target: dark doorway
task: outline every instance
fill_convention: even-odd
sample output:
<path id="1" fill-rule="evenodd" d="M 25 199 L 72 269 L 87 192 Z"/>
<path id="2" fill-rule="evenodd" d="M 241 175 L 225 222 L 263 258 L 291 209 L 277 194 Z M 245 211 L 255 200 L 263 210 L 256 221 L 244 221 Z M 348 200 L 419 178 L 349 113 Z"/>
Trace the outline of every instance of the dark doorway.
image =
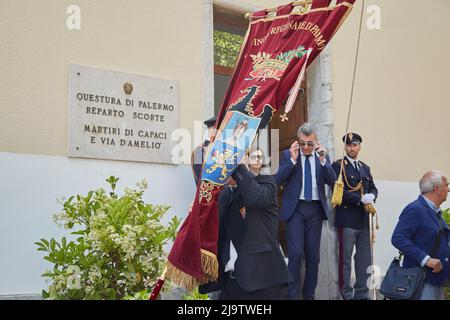
<path id="1" fill-rule="evenodd" d="M 270 129 L 279 129 L 279 145 L 278 149 L 280 155 L 282 150 L 289 149 L 291 145 L 297 138 L 297 131 L 300 125 L 304 123 L 308 119 L 307 106 L 307 85 L 306 79 L 302 82 L 300 91 L 296 99 L 294 106 L 288 115 L 289 121 L 282 122 L 280 117 L 284 112 L 284 108 L 280 108 L 277 113 L 275 113 L 274 117 L 269 125 Z M 280 221 L 279 226 L 279 233 L 280 243 L 284 253 L 287 257 L 287 251 L 285 231 L 285 223 Z M 283 192 L 283 186 L 278 186 L 278 203 L 280 209 L 282 207 L 281 199 Z M 274 150 L 271 150 L 272 155 Z"/>
<path id="2" fill-rule="evenodd" d="M 227 89 L 234 70 L 234 67 L 239 54 L 239 50 L 248 27 L 248 20 L 245 19 L 245 12 L 238 12 L 232 11 L 219 5 L 214 4 L 213 8 L 214 22 L 214 88 L 215 114 L 217 115 L 221 107 Z M 278 155 L 283 150 L 288 149 L 292 143 L 296 138 L 298 127 L 308 119 L 307 108 L 307 83 L 305 79 L 302 83 L 301 88 L 291 112 L 288 114 L 289 120 L 284 122 L 281 121 L 280 115 L 285 111 L 282 107 L 274 116 L 269 126 L 269 129 L 279 129 L 279 134 Z M 285 255 L 287 256 L 286 240 L 285 233 L 285 224 L 280 221 L 279 228 L 279 234 L 281 246 Z M 281 196 L 283 192 L 283 187 L 279 185 L 278 194 L 279 207 L 281 207 Z M 275 150 L 269 150 L 272 155 Z M 269 145 L 274 145 L 270 141 Z"/>

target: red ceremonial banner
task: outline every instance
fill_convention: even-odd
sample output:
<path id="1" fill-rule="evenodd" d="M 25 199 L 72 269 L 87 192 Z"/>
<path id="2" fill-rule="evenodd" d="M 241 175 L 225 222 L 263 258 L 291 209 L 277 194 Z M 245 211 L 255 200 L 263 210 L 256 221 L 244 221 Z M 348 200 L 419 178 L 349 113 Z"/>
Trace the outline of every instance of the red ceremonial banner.
<path id="1" fill-rule="evenodd" d="M 330 6 L 331 0 L 314 0 L 305 13 L 292 3 L 278 7 L 274 14 L 264 10 L 252 14 L 248 31 L 231 81 L 216 124 L 217 134 L 210 143 L 204 163 L 193 206 L 179 232 L 168 257 L 166 277 L 190 290 L 199 284 L 216 280 L 218 273 L 217 246 L 218 234 L 218 196 L 221 189 L 251 145 L 258 130 L 266 127 L 273 115 L 287 99 L 285 114 L 281 117 L 287 121 L 287 113 L 291 108 L 298 92 L 306 68 L 326 46 L 350 12 L 356 0 L 338 0 L 335 6 Z"/>

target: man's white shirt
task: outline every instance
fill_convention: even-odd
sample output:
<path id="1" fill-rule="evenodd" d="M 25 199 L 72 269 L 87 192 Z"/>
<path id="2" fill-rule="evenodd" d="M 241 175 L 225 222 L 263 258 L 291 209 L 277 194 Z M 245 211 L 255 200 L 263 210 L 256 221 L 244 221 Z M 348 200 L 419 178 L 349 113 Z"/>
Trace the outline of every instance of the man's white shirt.
<path id="1" fill-rule="evenodd" d="M 310 157 L 309 156 L 308 161 L 310 161 L 311 168 L 312 182 L 312 200 L 320 200 L 318 190 L 316 179 L 316 168 L 315 153 L 312 153 Z M 300 152 L 301 158 L 302 172 L 302 186 L 306 185 L 305 184 L 305 176 L 304 172 L 306 157 L 302 152 Z M 304 188 L 302 188 L 299 200 L 305 200 L 304 192 Z M 291 158 L 291 162 L 295 165 L 297 162 Z M 326 159 L 320 164 L 324 166 L 326 162 Z"/>

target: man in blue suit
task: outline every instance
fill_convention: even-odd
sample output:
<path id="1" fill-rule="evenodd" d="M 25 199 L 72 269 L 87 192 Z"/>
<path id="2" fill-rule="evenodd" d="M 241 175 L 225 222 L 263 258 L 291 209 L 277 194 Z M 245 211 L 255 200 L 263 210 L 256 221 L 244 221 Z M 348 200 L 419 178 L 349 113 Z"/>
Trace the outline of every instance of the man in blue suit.
<path id="1" fill-rule="evenodd" d="M 421 300 L 439 300 L 443 298 L 443 290 L 442 286 L 447 282 L 449 275 L 449 260 L 450 256 L 449 239 L 449 228 L 442 217 L 440 206 L 447 199 L 447 195 L 449 191 L 449 184 L 447 179 L 440 171 L 430 171 L 425 174 L 419 182 L 419 186 L 421 194 L 417 200 L 407 205 L 401 214 L 397 225 L 392 236 L 392 244 L 405 255 L 403 265 L 405 267 L 427 266 L 425 285 L 422 293 Z M 432 257 L 432 251 L 437 237 L 440 238 L 436 252 Z"/>
<path id="2" fill-rule="evenodd" d="M 305 122 L 298 130 L 298 141 L 293 142 L 289 150 L 283 151 L 280 166 L 275 178 L 278 185 L 285 184 L 281 207 L 280 219 L 286 222 L 286 236 L 289 261 L 288 268 L 293 281 L 289 286 L 288 295 L 289 299 L 298 299 L 300 294 L 300 271 L 302 259 L 305 258 L 305 279 L 303 285 L 303 299 L 312 301 L 315 297 L 315 290 L 317 283 L 320 254 L 320 245 L 322 226 L 322 221 L 327 219 L 329 210 L 325 192 L 325 184 L 333 186 L 336 179 L 335 173 L 331 166 L 329 158 L 326 154 L 327 150 L 318 143 L 316 130 L 314 126 Z"/>

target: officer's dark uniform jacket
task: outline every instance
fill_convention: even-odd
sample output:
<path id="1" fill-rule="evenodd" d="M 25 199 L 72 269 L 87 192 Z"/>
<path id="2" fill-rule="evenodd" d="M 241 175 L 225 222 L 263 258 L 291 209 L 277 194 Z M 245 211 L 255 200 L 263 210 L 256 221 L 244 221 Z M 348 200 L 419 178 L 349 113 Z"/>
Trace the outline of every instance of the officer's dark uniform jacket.
<path id="1" fill-rule="evenodd" d="M 356 229 L 369 229 L 369 215 L 364 211 L 364 207 L 361 201 L 361 190 L 350 192 L 350 187 L 355 188 L 361 181 L 364 194 L 370 193 L 374 194 L 376 199 L 378 192 L 372 177 L 369 166 L 359 160 L 355 160 L 358 162 L 359 172 L 358 172 L 348 159 L 344 156 L 344 164 L 345 176 L 343 172 L 344 191 L 342 204 L 335 208 L 335 226 Z M 332 167 L 338 176 L 340 172 L 342 159 L 333 162 Z"/>
<path id="2" fill-rule="evenodd" d="M 206 151 L 210 143 L 210 140 L 205 140 L 202 144 L 197 146 L 193 151 L 191 155 L 191 165 L 195 182 L 196 186 L 198 184 L 200 176 L 201 176 L 201 172 Z"/>

